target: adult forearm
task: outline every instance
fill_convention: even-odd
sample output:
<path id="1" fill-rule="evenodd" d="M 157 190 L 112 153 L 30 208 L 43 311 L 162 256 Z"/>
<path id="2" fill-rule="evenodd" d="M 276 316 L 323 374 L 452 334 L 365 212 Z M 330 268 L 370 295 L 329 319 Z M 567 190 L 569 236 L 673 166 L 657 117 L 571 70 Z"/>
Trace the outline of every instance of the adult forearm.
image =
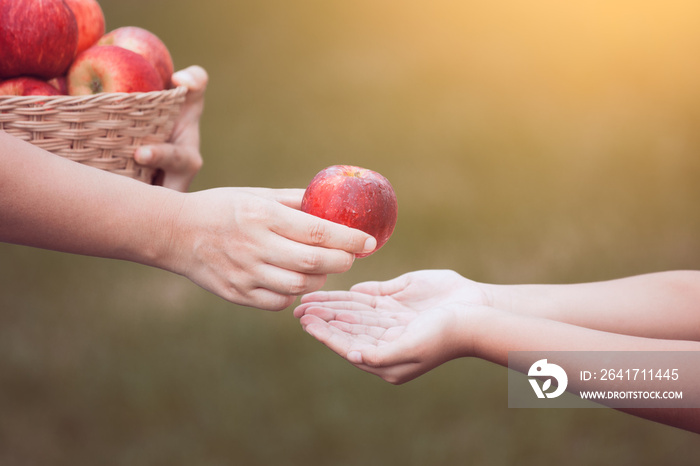
<path id="1" fill-rule="evenodd" d="M 0 131 L 0 159 L 2 166 L 0 177 L 0 241 L 74 253 L 128 260 L 155 266 L 162 266 L 169 229 L 178 209 L 180 193 L 146 184 L 62 159 Z"/>
<path id="2" fill-rule="evenodd" d="M 607 281 L 577 284 L 551 285 L 490 285 L 489 291 L 493 306 L 525 315 L 536 316 L 598 330 L 654 338 L 700 340 L 700 271 L 671 271 L 642 275 Z"/>

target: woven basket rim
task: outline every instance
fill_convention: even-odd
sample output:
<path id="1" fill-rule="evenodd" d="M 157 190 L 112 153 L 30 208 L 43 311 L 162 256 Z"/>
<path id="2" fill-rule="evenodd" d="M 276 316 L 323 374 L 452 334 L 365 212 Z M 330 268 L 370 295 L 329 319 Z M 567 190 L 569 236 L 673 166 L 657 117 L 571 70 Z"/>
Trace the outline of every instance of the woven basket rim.
<path id="1" fill-rule="evenodd" d="M 77 96 L 64 95 L 44 96 L 24 96 L 0 95 L 0 102 L 4 105 L 25 105 L 34 103 L 41 104 L 74 104 L 97 103 L 104 101 L 125 100 L 147 100 L 159 96 L 178 96 L 181 94 L 186 94 L 188 89 L 184 86 L 179 86 L 174 88 L 158 91 L 123 93 L 114 93 L 106 92 L 89 95 Z"/>

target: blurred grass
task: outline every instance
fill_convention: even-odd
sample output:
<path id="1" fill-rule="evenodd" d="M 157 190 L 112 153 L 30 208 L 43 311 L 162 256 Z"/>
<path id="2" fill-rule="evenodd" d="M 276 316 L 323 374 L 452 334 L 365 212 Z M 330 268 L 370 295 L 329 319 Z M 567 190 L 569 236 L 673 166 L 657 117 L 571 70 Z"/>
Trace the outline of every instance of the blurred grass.
<path id="1" fill-rule="evenodd" d="M 700 41 L 696 20 L 700 6 L 692 1 L 491 3 L 468 1 L 262 1 L 101 0 L 109 28 L 134 24 L 153 30 L 169 45 L 178 68 L 200 63 L 212 77 L 202 129 L 205 166 L 192 189 L 226 186 L 304 187 L 319 169 L 340 162 L 375 169 L 391 179 L 400 200 L 399 222 L 394 236 L 379 254 L 357 262 L 350 272 L 330 278 L 326 288 L 346 288 L 361 280 L 390 278 L 417 268 L 452 268 L 473 279 L 502 283 L 598 280 L 665 269 L 699 268 L 700 141 L 700 63 L 694 58 Z M 0 464 L 222 465 L 227 464 L 379 464 L 540 464 L 548 460 L 575 464 L 694 464 L 700 449 L 695 435 L 607 410 L 508 410 L 505 369 L 474 360 L 454 361 L 404 386 L 395 387 L 352 368 L 303 333 L 289 311 L 273 314 L 230 305 L 177 276 L 135 265 L 0 244 Z"/>

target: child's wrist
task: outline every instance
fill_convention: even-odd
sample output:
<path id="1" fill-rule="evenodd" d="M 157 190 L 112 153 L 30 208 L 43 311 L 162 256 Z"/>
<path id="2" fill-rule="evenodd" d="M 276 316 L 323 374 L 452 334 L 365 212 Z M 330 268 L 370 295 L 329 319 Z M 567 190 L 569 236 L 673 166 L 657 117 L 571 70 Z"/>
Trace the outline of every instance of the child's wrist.
<path id="1" fill-rule="evenodd" d="M 488 338 L 491 314 L 496 310 L 488 306 L 482 305 L 467 304 L 461 307 L 455 314 L 456 317 L 449 331 L 451 341 L 455 341 L 455 352 L 458 357 L 471 357 L 478 356 L 479 352 L 484 340 Z"/>
<path id="2" fill-rule="evenodd" d="M 513 290 L 511 285 L 487 284 L 484 283 L 480 285 L 485 298 L 485 304 L 490 307 L 509 311 L 513 311 L 514 304 L 513 299 Z"/>

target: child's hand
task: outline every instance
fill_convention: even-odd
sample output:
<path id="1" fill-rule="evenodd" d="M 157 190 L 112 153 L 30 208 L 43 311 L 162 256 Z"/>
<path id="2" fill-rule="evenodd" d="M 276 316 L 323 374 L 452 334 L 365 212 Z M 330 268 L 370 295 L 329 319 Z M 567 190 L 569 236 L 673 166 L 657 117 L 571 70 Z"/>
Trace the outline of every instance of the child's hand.
<path id="1" fill-rule="evenodd" d="M 357 367 L 378 376 L 391 383 L 398 384 L 411 380 L 447 361 L 471 353 L 467 319 L 470 314 L 465 309 L 482 310 L 488 299 L 478 285 L 451 271 L 421 271 L 407 274 L 386 282 L 369 282 L 356 285 L 350 291 L 318 292 L 303 296 L 301 305 L 293 312 L 306 331 Z"/>
<path id="2" fill-rule="evenodd" d="M 172 81 L 175 86 L 186 86 L 188 90 L 187 96 L 179 117 L 175 124 L 170 138 L 167 143 L 140 147 L 135 154 L 135 160 L 141 164 L 162 170 L 162 175 L 154 182 L 165 187 L 183 192 L 187 190 L 191 182 L 202 166 L 202 158 L 200 152 L 200 140 L 199 123 L 204 107 L 204 97 L 208 81 L 208 76 L 205 70 L 198 66 L 191 66 L 173 74 Z"/>

